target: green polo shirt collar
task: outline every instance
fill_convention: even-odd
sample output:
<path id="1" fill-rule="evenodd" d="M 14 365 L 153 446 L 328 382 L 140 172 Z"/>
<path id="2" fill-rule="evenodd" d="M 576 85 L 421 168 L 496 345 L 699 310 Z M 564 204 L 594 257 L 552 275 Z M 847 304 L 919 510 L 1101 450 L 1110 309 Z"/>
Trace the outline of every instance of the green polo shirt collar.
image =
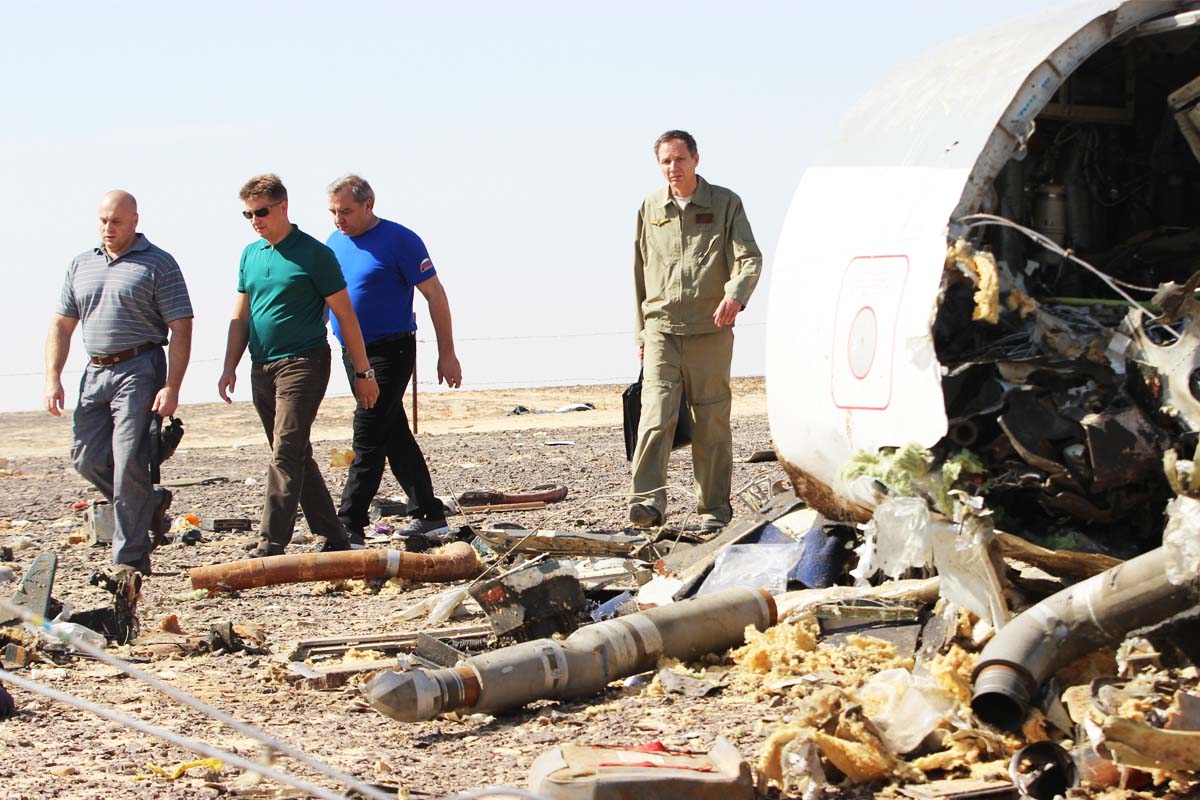
<path id="1" fill-rule="evenodd" d="M 282 253 L 298 240 L 297 234 L 299 230 L 297 224 L 292 223 L 290 232 L 281 240 L 275 245 L 271 245 L 267 240 L 263 239 L 259 249 L 265 250 L 273 248 Z"/>

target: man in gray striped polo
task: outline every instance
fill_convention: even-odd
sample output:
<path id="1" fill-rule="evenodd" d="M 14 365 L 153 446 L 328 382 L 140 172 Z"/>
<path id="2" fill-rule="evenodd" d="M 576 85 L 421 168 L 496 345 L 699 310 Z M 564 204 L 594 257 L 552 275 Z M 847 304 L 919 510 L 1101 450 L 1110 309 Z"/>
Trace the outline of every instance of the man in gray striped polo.
<path id="1" fill-rule="evenodd" d="M 98 213 L 101 245 L 79 255 L 70 264 L 46 343 L 46 381 L 44 401 L 47 412 L 60 417 L 65 401 L 61 377 L 75 327 L 82 322 L 84 347 L 89 356 L 73 421 L 72 461 L 77 471 L 108 499 L 114 509 L 113 563 L 150 574 L 151 527 L 163 528 L 171 493 L 154 487 L 151 480 L 151 414 L 169 417 L 178 406 L 178 393 L 189 360 L 193 314 L 184 278 L 174 258 L 137 232 L 137 202 L 129 192 L 114 190 L 102 196 Z M 169 335 L 169 358 L 163 354 Z"/>

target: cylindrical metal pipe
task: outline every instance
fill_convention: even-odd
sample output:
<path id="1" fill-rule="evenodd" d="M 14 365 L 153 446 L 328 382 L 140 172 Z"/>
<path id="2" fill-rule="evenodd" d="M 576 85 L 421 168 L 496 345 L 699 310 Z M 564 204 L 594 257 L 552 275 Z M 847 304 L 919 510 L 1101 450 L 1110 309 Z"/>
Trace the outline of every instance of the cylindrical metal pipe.
<path id="1" fill-rule="evenodd" d="M 400 577 L 419 582 L 451 582 L 475 577 L 483 569 L 473 548 L 466 542 L 453 542 L 437 554 L 421 554 L 390 550 L 358 550 L 273 556 L 225 563 L 191 569 L 190 574 L 193 589 L 232 590 L 299 582 Z"/>
<path id="2" fill-rule="evenodd" d="M 687 660 L 742 644 L 747 625 L 763 630 L 777 622 L 777 612 L 772 595 L 761 589 L 735 588 L 590 625 L 580 629 L 563 641 L 544 639 L 522 643 L 473 657 L 453 669 L 383 672 L 366 684 L 365 692 L 370 704 L 382 713 L 399 721 L 424 721 L 440 713 L 464 709 L 484 714 L 518 707 L 538 699 L 564 699 L 596 694 L 612 681 L 651 669 L 663 657 Z"/>
<path id="3" fill-rule="evenodd" d="M 949 429 L 948 434 L 950 440 L 960 447 L 970 447 L 975 444 L 978 439 L 979 431 L 977 424 L 970 420 L 961 420 L 952 424 Z"/>
<path id="4" fill-rule="evenodd" d="M 973 675 L 975 685 L 971 708 L 980 719 L 1004 730 L 1016 730 L 1022 724 L 1034 695 L 1056 670 L 1087 653 L 1119 640 L 1131 630 L 1158 622 L 1195 605 L 1200 575 L 1184 585 L 1171 584 L 1167 576 L 1167 551 L 1160 547 L 1063 590 L 1032 607 L 1007 623 L 985 647 Z"/>

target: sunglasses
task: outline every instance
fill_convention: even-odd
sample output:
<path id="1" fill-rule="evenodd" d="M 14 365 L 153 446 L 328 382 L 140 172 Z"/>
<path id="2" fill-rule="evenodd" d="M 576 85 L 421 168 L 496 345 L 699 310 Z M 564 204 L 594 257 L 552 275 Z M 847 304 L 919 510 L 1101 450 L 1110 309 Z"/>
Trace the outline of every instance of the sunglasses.
<path id="1" fill-rule="evenodd" d="M 248 220 L 255 217 L 262 218 L 266 216 L 270 213 L 270 209 L 281 204 L 282 200 L 251 211 L 244 210 L 241 212 L 243 217 Z"/>

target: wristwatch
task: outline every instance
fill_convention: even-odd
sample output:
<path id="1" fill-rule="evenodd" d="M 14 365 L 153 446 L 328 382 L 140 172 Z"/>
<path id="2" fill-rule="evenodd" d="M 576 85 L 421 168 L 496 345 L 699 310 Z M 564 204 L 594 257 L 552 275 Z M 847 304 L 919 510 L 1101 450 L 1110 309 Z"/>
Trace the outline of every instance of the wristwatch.
<path id="1" fill-rule="evenodd" d="M 363 372 L 356 372 L 355 377 L 359 379 L 371 380 L 375 380 L 375 371 L 372 367 Z"/>

